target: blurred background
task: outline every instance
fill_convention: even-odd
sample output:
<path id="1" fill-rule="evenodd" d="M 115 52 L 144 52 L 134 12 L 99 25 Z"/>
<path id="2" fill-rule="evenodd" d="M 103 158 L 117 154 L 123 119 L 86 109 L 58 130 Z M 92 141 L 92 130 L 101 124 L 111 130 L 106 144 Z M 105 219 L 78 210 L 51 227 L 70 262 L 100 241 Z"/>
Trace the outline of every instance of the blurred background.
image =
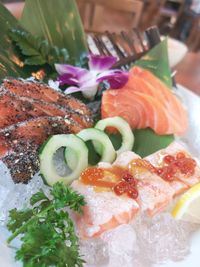
<path id="1" fill-rule="evenodd" d="M 153 46 L 148 42 L 146 29 L 154 25 L 158 26 L 161 36 L 161 40 L 165 36 L 169 36 L 168 41 L 168 48 L 170 65 L 176 73 L 176 81 L 197 93 L 200 94 L 200 4 L 200 0 L 76 0 L 85 31 L 87 34 L 87 41 L 90 52 L 97 54 L 111 54 L 118 57 L 121 65 L 128 56 L 131 60 L 135 60 Z M 14 0 L 0 0 L 17 18 L 20 18 L 24 3 L 24 1 Z M 156 36 L 153 41 L 155 46 Z"/>
<path id="2" fill-rule="evenodd" d="M 108 30 L 111 32 L 120 32 L 123 30 L 129 30 L 133 28 L 136 28 L 142 31 L 148 27 L 156 24 L 159 28 L 161 35 L 168 35 L 185 43 L 190 51 L 198 51 L 200 48 L 200 0 L 122 0 L 76 0 L 78 5 L 82 20 L 86 31 L 101 32 Z M 20 17 L 23 1 L 15 0 L 0 0 L 2 2 L 8 5 L 8 6 L 15 15 L 15 16 Z"/>

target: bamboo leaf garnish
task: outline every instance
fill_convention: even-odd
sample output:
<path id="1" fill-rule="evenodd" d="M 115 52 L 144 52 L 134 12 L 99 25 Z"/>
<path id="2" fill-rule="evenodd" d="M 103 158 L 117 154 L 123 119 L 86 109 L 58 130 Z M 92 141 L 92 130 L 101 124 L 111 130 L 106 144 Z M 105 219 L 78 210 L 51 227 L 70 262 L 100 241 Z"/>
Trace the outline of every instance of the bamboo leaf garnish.
<path id="1" fill-rule="evenodd" d="M 69 54 L 67 50 L 68 49 L 63 48 L 61 49 L 55 46 L 50 45 L 48 41 L 44 40 L 40 37 L 36 37 L 34 36 L 30 33 L 26 31 L 19 29 L 10 29 L 12 30 L 8 33 L 11 39 L 19 48 L 22 54 L 25 58 L 24 63 L 26 65 L 42 65 L 47 64 L 54 68 L 54 63 L 68 63 L 69 59 Z"/>

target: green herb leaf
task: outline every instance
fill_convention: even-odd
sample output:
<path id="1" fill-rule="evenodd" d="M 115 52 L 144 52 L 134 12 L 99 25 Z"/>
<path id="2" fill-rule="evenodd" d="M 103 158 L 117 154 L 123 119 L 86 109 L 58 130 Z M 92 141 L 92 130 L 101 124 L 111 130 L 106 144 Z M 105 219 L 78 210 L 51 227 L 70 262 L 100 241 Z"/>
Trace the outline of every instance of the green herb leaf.
<path id="1" fill-rule="evenodd" d="M 30 199 L 30 203 L 32 206 L 37 203 L 43 200 L 46 200 L 44 201 L 48 200 L 47 196 L 46 196 L 42 190 L 38 192 L 33 195 Z"/>
<path id="2" fill-rule="evenodd" d="M 59 49 L 64 48 L 68 51 L 70 56 L 70 60 L 69 64 L 81 64 L 81 60 L 84 55 L 88 52 L 86 41 L 82 24 L 78 10 L 75 0 L 57 0 L 55 4 L 55 0 L 26 0 L 21 20 L 20 21 L 22 26 L 29 32 L 35 36 L 38 36 L 47 41 L 52 46 L 57 46 Z"/>
<path id="3" fill-rule="evenodd" d="M 50 191 L 52 198 L 48 198 L 42 190 L 33 195 L 30 199 L 31 208 L 23 211 L 11 210 L 7 227 L 13 234 L 8 240 L 9 244 L 16 236 L 21 235 L 22 246 L 16 251 L 16 259 L 22 261 L 24 267 L 46 267 L 50 266 L 67 267 L 82 267 L 84 262 L 80 257 L 78 239 L 75 232 L 73 222 L 65 208 L 68 207 L 80 213 L 82 212 L 82 208 L 85 204 L 84 198 L 70 188 L 61 183 L 56 183 Z"/>
<path id="4" fill-rule="evenodd" d="M 2 3 L 0 3 L 0 23 L 1 27 L 0 42 L 1 45 L 0 50 L 0 79 L 4 79 L 6 76 L 19 77 L 28 77 L 27 73 L 18 66 L 15 62 L 16 58 L 18 58 L 18 55 L 14 46 L 13 46 L 8 34 L 9 29 L 13 28 L 14 27 L 20 27 L 19 23 L 15 17 L 8 11 Z"/>
<path id="5" fill-rule="evenodd" d="M 47 63 L 53 67 L 55 63 L 67 63 L 69 59 L 69 57 L 68 53 L 66 49 L 59 49 L 59 48 L 55 46 L 51 46 L 47 40 L 44 40 L 40 37 L 36 37 L 29 33 L 25 31 L 17 29 L 12 29 L 9 34 L 11 38 L 16 44 L 20 49 L 24 57 L 25 56 L 26 57 L 24 63 L 26 65 L 43 65 Z"/>
<path id="6" fill-rule="evenodd" d="M 24 222 L 28 221 L 33 215 L 33 210 L 29 209 L 22 211 L 17 211 L 16 209 L 12 209 L 9 213 L 9 221 L 7 225 L 8 230 L 12 232 L 14 232 L 14 231 L 22 226 Z"/>
<path id="7" fill-rule="evenodd" d="M 67 206 L 71 209 L 79 213 L 83 212 L 82 211 L 82 206 L 84 206 L 86 204 L 84 200 L 84 197 L 79 194 L 71 189 L 70 187 L 62 187 L 64 186 L 60 183 L 56 183 L 54 187 L 53 185 L 53 190 L 51 191 L 51 195 L 54 197 L 55 205 L 56 208 L 62 208 L 66 206 Z"/>

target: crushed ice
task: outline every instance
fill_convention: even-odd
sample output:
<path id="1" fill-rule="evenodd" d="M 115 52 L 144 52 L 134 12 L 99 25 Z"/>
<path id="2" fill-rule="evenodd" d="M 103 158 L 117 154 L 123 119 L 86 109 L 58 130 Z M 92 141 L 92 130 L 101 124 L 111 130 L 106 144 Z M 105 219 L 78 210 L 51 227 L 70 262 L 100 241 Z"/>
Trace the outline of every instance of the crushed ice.
<path id="1" fill-rule="evenodd" d="M 189 223 L 174 220 L 168 212 L 157 215 L 152 219 L 145 216 L 138 217 L 131 225 L 122 225 L 112 230 L 105 233 L 99 238 L 81 241 L 80 246 L 82 256 L 83 254 L 86 262 L 85 267 L 149 267 L 155 264 L 163 263 L 168 260 L 179 261 L 184 259 L 190 253 L 190 241 L 191 235 L 198 227 Z M 28 185 L 19 184 L 15 185 L 11 178 L 8 170 L 4 164 L 0 161 L 0 226 L 5 226 L 7 219 L 9 210 L 16 207 L 17 209 L 23 208 L 28 204 L 28 200 L 32 194 L 42 188 L 47 194 L 48 188 L 44 184 L 39 174 L 35 175 Z"/>

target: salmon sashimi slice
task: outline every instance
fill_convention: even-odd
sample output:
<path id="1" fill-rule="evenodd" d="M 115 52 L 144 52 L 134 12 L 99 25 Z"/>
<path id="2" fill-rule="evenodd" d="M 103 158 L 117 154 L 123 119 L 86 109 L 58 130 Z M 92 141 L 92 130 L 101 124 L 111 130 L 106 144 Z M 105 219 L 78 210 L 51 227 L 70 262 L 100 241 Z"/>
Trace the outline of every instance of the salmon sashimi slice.
<path id="1" fill-rule="evenodd" d="M 187 115 L 185 110 L 182 105 L 173 93 L 157 78 L 152 74 L 147 71 L 142 69 L 139 67 L 134 67 L 130 70 L 128 83 L 122 88 L 117 90 L 108 90 L 103 93 L 102 101 L 101 112 L 103 118 L 116 116 L 120 116 L 128 121 L 132 128 L 137 128 L 137 129 L 150 127 L 158 134 L 176 134 L 181 135 L 186 131 L 188 123 L 187 122 Z"/>
<path id="2" fill-rule="evenodd" d="M 5 128 L 0 131 L 0 158 L 7 166 L 10 170 L 13 179 L 16 183 L 21 182 L 27 183 L 31 178 L 39 169 L 38 150 L 42 143 L 50 136 L 56 134 L 78 133 L 83 128 L 72 119 L 65 119 L 61 117 L 39 117 L 22 122 Z"/>
<path id="3" fill-rule="evenodd" d="M 150 217 L 164 210 L 172 200 L 173 191 L 166 181 L 162 179 L 156 174 L 147 169 L 138 168 L 135 164 L 135 160 L 142 158 L 138 155 L 133 152 L 124 152 L 118 157 L 114 164 L 119 166 L 128 168 L 129 172 L 137 179 L 137 187 L 139 194 L 138 202 L 140 206 L 142 211 L 146 212 Z"/>
<path id="4" fill-rule="evenodd" d="M 77 191 L 83 195 L 87 204 L 84 208 L 84 213 L 80 217 L 76 217 L 76 220 L 80 236 L 83 238 L 90 238 L 99 236 L 106 231 L 114 228 L 122 224 L 127 224 L 131 222 L 137 215 L 139 211 L 139 206 L 137 202 L 133 199 L 126 197 L 120 197 L 112 192 L 96 192 L 92 186 L 85 185 L 78 181 L 74 181 L 71 186 Z"/>
<path id="5" fill-rule="evenodd" d="M 151 172 L 147 169 L 138 169 L 137 166 L 135 167 L 134 161 L 142 158 L 138 155 L 133 152 L 129 151 L 128 152 L 124 152 L 119 155 L 113 165 L 128 168 L 130 173 L 137 179 L 137 188 L 139 193 L 139 197 L 138 202 L 141 207 L 141 210 L 147 212 L 148 216 L 152 216 L 166 208 L 172 199 L 173 191 L 170 187 L 167 182 L 166 182 L 157 175 Z"/>
<path id="6" fill-rule="evenodd" d="M 195 159 L 196 163 L 197 163 L 195 167 L 194 172 L 193 174 L 184 174 L 177 170 L 177 171 L 174 175 L 173 179 L 169 183 L 172 187 L 174 190 L 174 196 L 180 195 L 182 193 L 194 185 L 200 182 L 200 167 L 197 160 Z M 164 165 L 163 158 L 168 155 L 174 156 L 175 157 L 178 153 L 182 153 L 187 157 L 192 159 L 192 157 L 183 145 L 182 145 L 177 142 L 174 142 L 166 148 L 158 151 L 153 154 L 152 154 L 145 158 L 154 166 L 157 167 L 161 167 Z"/>
<path id="7" fill-rule="evenodd" d="M 157 134 L 170 134 L 175 131 L 177 131 L 177 122 L 171 119 L 168 115 L 167 109 L 158 101 L 154 98 L 145 94 L 131 90 L 125 89 L 121 89 L 117 90 L 109 90 L 104 92 L 102 100 L 102 118 L 120 116 L 127 120 L 130 125 L 133 129 L 137 129 L 151 127 Z"/>
<path id="8" fill-rule="evenodd" d="M 91 113 L 87 106 L 78 100 L 70 96 L 64 95 L 63 93 L 56 91 L 48 86 L 42 83 L 34 82 L 30 82 L 21 80 L 11 79 L 5 79 L 2 85 L 0 90 L 5 90 L 5 89 L 19 96 L 27 97 L 38 100 L 42 100 L 49 103 L 55 103 L 64 107 L 67 107 L 79 113 L 80 114 L 91 115 Z"/>
<path id="9" fill-rule="evenodd" d="M 79 114 L 72 110 L 68 108 L 57 105 L 53 103 L 48 103 L 40 100 L 36 100 L 26 97 L 21 97 L 9 92 L 5 90 L 0 92 L 0 109 L 1 113 L 0 122 L 0 128 L 2 128 L 31 118 L 43 116 L 53 116 L 72 117 L 76 122 L 81 124 L 85 128 L 92 127 L 93 123 L 92 118 L 87 115 Z"/>
<path id="10" fill-rule="evenodd" d="M 188 121 L 187 114 L 185 109 L 177 98 L 167 86 L 159 79 L 150 72 L 137 66 L 135 66 L 130 70 L 129 75 L 129 80 L 127 84 L 125 85 L 136 91 L 142 92 L 144 93 L 152 96 L 159 99 L 165 106 L 168 110 L 169 111 L 171 116 L 176 120 L 181 120 L 187 129 L 187 127 Z"/>

